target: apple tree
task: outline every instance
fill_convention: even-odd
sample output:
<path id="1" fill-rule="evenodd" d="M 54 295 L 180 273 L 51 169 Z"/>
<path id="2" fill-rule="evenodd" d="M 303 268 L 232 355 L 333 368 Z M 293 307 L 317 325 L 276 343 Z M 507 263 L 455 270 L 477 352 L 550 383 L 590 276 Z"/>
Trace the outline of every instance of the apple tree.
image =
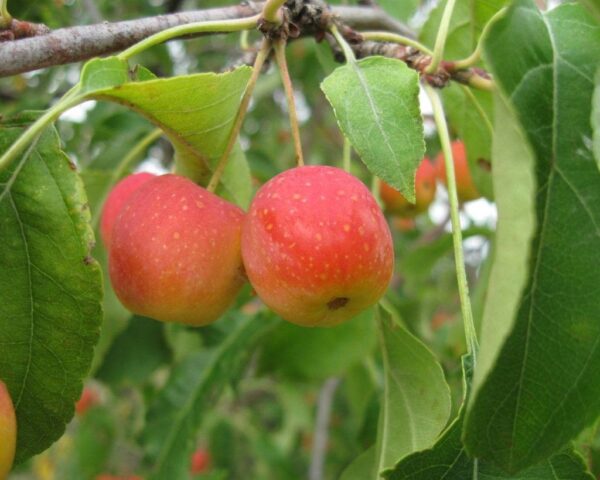
<path id="1" fill-rule="evenodd" d="M 600 478 L 600 87 L 600 5 L 597 1 L 331 0 L 202 1 L 0 1 L 0 479 L 181 479 L 500 480 Z"/>

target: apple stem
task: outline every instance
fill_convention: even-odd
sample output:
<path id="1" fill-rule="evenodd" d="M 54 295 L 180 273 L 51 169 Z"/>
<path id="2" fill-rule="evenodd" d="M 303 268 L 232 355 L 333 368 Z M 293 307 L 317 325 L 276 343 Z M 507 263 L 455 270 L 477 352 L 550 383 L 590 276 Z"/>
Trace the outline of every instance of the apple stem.
<path id="1" fill-rule="evenodd" d="M 163 135 L 162 129 L 158 128 L 152 131 L 141 139 L 128 153 L 119 164 L 116 169 L 114 169 L 110 179 L 109 186 L 113 185 L 124 177 L 130 168 L 147 149 L 157 140 Z M 109 189 L 107 189 L 102 197 L 102 199 L 92 216 L 91 225 L 94 231 L 97 227 L 101 216 L 102 208 L 109 193 Z"/>
<path id="2" fill-rule="evenodd" d="M 366 32 L 360 32 L 360 36 L 365 40 L 381 42 L 388 42 L 395 43 L 412 47 L 428 55 L 433 55 L 433 52 L 423 44 L 414 39 L 410 38 L 406 36 L 390 32 L 380 31 L 368 31 Z"/>
<path id="3" fill-rule="evenodd" d="M 275 57 L 280 71 L 281 77 L 285 92 L 287 101 L 290 122 L 296 156 L 296 163 L 299 167 L 304 165 L 304 158 L 302 148 L 299 126 L 292 82 L 290 76 L 285 53 L 285 49 L 286 41 L 283 39 L 279 39 L 273 42 Z"/>
<path id="4" fill-rule="evenodd" d="M 455 5 L 456 0 L 447 0 L 447 2 L 443 13 L 435 43 L 431 62 L 426 69 L 426 73 L 431 74 L 436 72 L 439 67 L 443 57 L 446 42 L 450 23 Z"/>
<path id="5" fill-rule="evenodd" d="M 163 43 L 171 39 L 192 34 L 221 32 L 225 33 L 252 29 L 256 27 L 260 18 L 260 14 L 245 18 L 220 21 L 197 22 L 178 26 L 159 32 L 137 43 L 120 53 L 117 57 L 122 60 L 127 60 L 136 55 L 158 44 Z"/>
<path id="6" fill-rule="evenodd" d="M 350 173 L 351 165 L 351 144 L 350 142 L 346 136 L 344 136 L 343 151 L 343 168 L 346 172 Z"/>
<path id="7" fill-rule="evenodd" d="M 444 108 L 438 93 L 433 87 L 425 84 L 424 88 L 430 99 L 433 109 L 434 117 L 444 156 L 449 200 L 457 279 L 463 322 L 468 350 L 475 366 L 478 347 L 478 342 L 471 306 L 462 245 L 462 234 L 460 222 L 459 206 L 453 157 L 449 132 L 445 117 Z"/>
<path id="8" fill-rule="evenodd" d="M 236 142 L 251 100 L 257 80 L 261 72 L 263 66 L 272 48 L 272 44 L 270 40 L 264 39 L 253 66 L 253 70 L 244 94 L 241 101 L 226 147 L 220 158 L 208 185 L 206 189 L 211 192 L 215 191 L 219 183 L 225 168 L 231 152 Z"/>

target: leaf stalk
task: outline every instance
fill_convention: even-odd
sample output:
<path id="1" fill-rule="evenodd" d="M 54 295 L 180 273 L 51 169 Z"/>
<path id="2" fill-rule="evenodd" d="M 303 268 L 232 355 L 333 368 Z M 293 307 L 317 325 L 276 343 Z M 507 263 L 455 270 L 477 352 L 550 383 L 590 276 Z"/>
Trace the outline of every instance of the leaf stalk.
<path id="1" fill-rule="evenodd" d="M 431 74 L 437 71 L 443 58 L 445 46 L 449 30 L 449 27 L 456 1 L 457 0 L 447 0 L 437 35 L 431 62 L 427 68 L 425 73 Z"/>
<path id="2" fill-rule="evenodd" d="M 434 117 L 444 156 L 451 217 L 453 242 L 458 286 L 464 328 L 468 351 L 472 357 L 475 365 L 478 348 L 478 343 L 476 331 L 474 324 L 467 279 L 462 246 L 462 234 L 460 222 L 459 207 L 453 156 L 451 146 L 450 137 L 443 107 L 439 94 L 433 87 L 425 84 L 424 88 L 432 104 Z"/>

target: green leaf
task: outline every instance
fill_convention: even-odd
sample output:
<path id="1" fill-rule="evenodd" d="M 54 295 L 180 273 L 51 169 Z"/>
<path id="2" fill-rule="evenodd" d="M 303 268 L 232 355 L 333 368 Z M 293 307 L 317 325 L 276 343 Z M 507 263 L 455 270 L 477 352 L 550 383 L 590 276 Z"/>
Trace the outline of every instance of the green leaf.
<path id="1" fill-rule="evenodd" d="M 498 353 L 513 325 L 521 292 L 526 284 L 529 266 L 529 251 L 535 228 L 535 200 L 534 155 L 514 113 L 503 98 L 497 94 L 495 101 L 495 125 L 493 153 L 495 167 L 494 174 L 494 182 L 497 190 L 496 201 L 498 209 L 498 227 L 496 233 L 493 264 L 491 270 L 487 297 L 484 307 L 481 335 L 481 348 L 478 360 L 478 367 L 475 372 L 474 389 L 476 391 L 496 360 Z"/>
<path id="2" fill-rule="evenodd" d="M 205 73 L 139 82 L 131 82 L 112 88 L 101 89 L 90 93 L 89 97 L 118 102 L 140 113 L 162 129 L 173 144 L 176 150 L 177 171 L 204 185 L 208 183 L 212 172 L 225 149 L 226 144 L 245 89 L 251 73 L 251 68 L 244 66 L 223 74 Z M 252 193 L 250 172 L 243 153 L 238 146 L 231 154 L 222 182 L 228 193 L 238 204 L 244 206 L 248 204 Z"/>
<path id="3" fill-rule="evenodd" d="M 102 281 L 99 266 L 89 255 L 94 241 L 89 222 L 90 214 L 84 189 L 73 165 L 60 149 L 57 135 L 53 129 L 47 129 L 25 154 L 0 174 L 0 291 L 2 295 L 0 307 L 0 378 L 7 384 L 16 408 L 18 429 L 17 462 L 21 462 L 46 448 L 63 434 L 67 422 L 72 418 L 75 404 L 82 390 L 82 380 L 89 370 L 102 318 Z M 27 123 L 16 119 L 0 126 L 0 151 L 4 151 L 21 134 Z"/>
<path id="4" fill-rule="evenodd" d="M 171 354 L 165 340 L 163 323 L 143 317 L 134 316 L 125 330 L 115 339 L 107 353 L 101 366 L 96 376 L 101 380 L 115 386 L 124 383 L 140 383 L 148 379 L 148 376 L 160 366 L 170 361 Z"/>
<path id="5" fill-rule="evenodd" d="M 522 168 L 525 176 L 511 185 L 511 196 L 520 196 L 522 212 L 517 213 L 517 199 L 507 200 L 496 187 L 501 218 L 498 230 L 504 229 L 505 238 L 497 243 L 495 268 L 511 271 L 499 285 L 505 291 L 488 300 L 485 316 L 494 322 L 483 326 L 482 360 L 476 373 L 475 392 L 467 417 L 464 435 L 467 447 L 473 455 L 492 461 L 508 471 L 517 471 L 539 462 L 560 450 L 600 413 L 600 325 L 597 320 L 600 309 L 600 270 L 597 266 L 600 247 L 600 175 L 591 150 L 591 102 L 600 46 L 600 28 L 578 4 L 566 4 L 541 15 L 533 1 L 522 1 L 513 4 L 505 18 L 496 23 L 485 46 L 486 60 L 500 89 L 508 98 L 532 150 L 534 165 L 529 167 L 529 154 L 511 159 L 510 148 L 526 152 L 526 146 L 506 145 L 506 116 L 499 117 L 496 124 L 499 134 L 494 147 L 499 169 Z M 489 291 L 494 292 L 498 277 L 494 270 Z M 517 238 L 517 246 L 506 245 L 510 234 Z M 533 192 L 528 172 L 534 172 L 536 188 Z"/>
<path id="6" fill-rule="evenodd" d="M 594 94 L 593 99 L 592 113 L 593 143 L 593 149 L 595 158 L 599 169 L 600 169 L 600 67 L 596 73 L 596 77 Z"/>
<path id="7" fill-rule="evenodd" d="M 489 463 L 480 461 L 476 463 L 468 456 L 461 442 L 461 427 L 463 415 L 452 423 L 452 424 L 432 449 L 410 455 L 393 468 L 384 474 L 385 480 L 550 480 L 594 480 L 588 472 L 582 458 L 570 451 L 559 454 L 514 476 L 506 473 Z"/>
<path id="8" fill-rule="evenodd" d="M 373 472 L 373 467 L 376 461 L 376 451 L 375 446 L 371 447 L 356 458 L 344 471 L 338 480 L 362 480 L 375 479 Z"/>
<path id="9" fill-rule="evenodd" d="M 321 87 L 333 108 L 340 127 L 370 171 L 403 193 L 409 201 L 415 202 L 415 172 L 425 153 L 425 145 L 423 135 L 423 127 L 418 98 L 419 90 L 417 73 L 398 60 L 374 56 L 339 67 L 323 81 Z"/>
<path id="10" fill-rule="evenodd" d="M 151 478 L 160 479 L 170 478 L 174 479 L 185 478 L 188 468 L 188 461 L 194 448 L 196 436 L 204 415 L 214 404 L 224 387 L 229 383 L 238 379 L 246 366 L 249 357 L 258 341 L 275 325 L 276 321 L 272 316 L 259 315 L 251 319 L 243 318 L 239 325 L 219 347 L 211 353 L 205 351 L 189 357 L 174 370 L 167 384 L 162 390 L 149 409 L 146 426 L 143 437 L 147 453 L 152 459 L 153 468 Z"/>
<path id="11" fill-rule="evenodd" d="M 450 390 L 445 380 L 443 371 L 432 352 L 393 318 L 387 311 L 380 309 L 379 322 L 380 341 L 385 373 L 385 384 L 379 428 L 376 457 L 375 474 L 392 466 L 400 459 L 409 454 L 430 447 L 447 424 L 450 415 L 451 403 Z"/>
<path id="12" fill-rule="evenodd" d="M 80 89 L 78 93 L 86 94 L 87 93 L 93 93 L 97 90 L 120 86 L 130 80 L 128 62 L 113 56 L 105 58 L 95 58 L 85 63 L 82 69 L 80 81 Z"/>
<path id="13" fill-rule="evenodd" d="M 383 472 L 383 477 L 387 480 L 549 480 L 592 480 L 581 458 L 570 450 L 566 451 L 538 464 L 515 476 L 508 474 L 489 462 L 479 460 L 475 461 L 468 456 L 461 439 L 462 427 L 465 415 L 465 403 L 462 404 L 458 415 L 437 441 L 432 448 L 409 455 L 396 464 L 393 468 Z M 470 394 L 473 370 L 472 356 L 464 355 L 463 360 L 463 388 L 467 398 Z"/>
<path id="14" fill-rule="evenodd" d="M 351 367 L 365 358 L 373 351 L 376 343 L 376 333 L 374 321 L 375 309 L 369 309 L 353 319 L 335 328 L 319 328 L 311 329 L 297 326 L 287 322 L 281 322 L 274 330 L 264 344 L 263 368 L 276 370 L 290 376 L 308 379 L 323 379 L 344 373 Z"/>

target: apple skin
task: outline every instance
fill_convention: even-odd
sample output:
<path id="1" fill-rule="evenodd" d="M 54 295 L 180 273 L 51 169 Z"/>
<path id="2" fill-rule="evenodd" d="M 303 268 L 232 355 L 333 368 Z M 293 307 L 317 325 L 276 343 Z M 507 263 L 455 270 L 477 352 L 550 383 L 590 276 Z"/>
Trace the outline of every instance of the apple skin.
<path id="1" fill-rule="evenodd" d="M 132 195 L 136 191 L 145 183 L 151 179 L 157 176 L 147 172 L 142 172 L 127 176 L 115 185 L 109 194 L 104 204 L 101 217 L 100 231 L 104 245 L 108 248 L 111 240 L 113 227 L 116 219 L 122 208 Z"/>
<path id="2" fill-rule="evenodd" d="M 433 165 L 429 159 L 425 157 L 417 169 L 415 182 L 416 198 L 416 204 L 411 203 L 398 191 L 384 181 L 381 182 L 380 196 L 388 212 L 401 217 L 412 218 L 421 213 L 425 212 L 434 199 L 436 191 L 436 171 Z"/>
<path id="3" fill-rule="evenodd" d="M 7 478 L 8 474 L 12 467 L 14 459 L 16 448 L 17 431 L 16 416 L 12 400 L 4 383 L 0 380 L 0 480 Z"/>
<path id="4" fill-rule="evenodd" d="M 480 198 L 481 196 L 474 183 L 471 176 L 467 159 L 465 146 L 462 141 L 458 140 L 451 143 L 452 153 L 453 154 L 458 198 L 460 202 L 466 202 Z M 443 151 L 436 156 L 436 167 L 438 179 L 445 185 L 447 185 L 446 172 Z"/>
<path id="5" fill-rule="evenodd" d="M 210 453 L 206 449 L 202 448 L 198 448 L 192 455 L 190 471 L 192 475 L 197 475 L 208 472 L 210 468 L 211 460 Z"/>
<path id="6" fill-rule="evenodd" d="M 109 253 L 109 273 L 114 290 L 121 301 L 132 312 L 162 321 L 182 323 L 195 326 L 206 325 L 216 320 L 227 310 L 245 281 L 240 248 L 241 227 L 244 214 L 241 209 L 198 186 L 188 179 L 180 176 L 168 174 L 157 177 L 145 183 L 124 206 L 114 225 Z"/>
<path id="7" fill-rule="evenodd" d="M 378 301 L 385 291 L 391 279 L 394 263 L 392 239 L 387 223 L 376 201 L 364 184 L 346 172 L 337 168 L 324 166 L 306 166 L 292 169 L 278 175 L 261 187 L 252 203 L 243 225 L 242 238 L 242 253 L 247 274 L 252 285 L 265 304 L 287 321 L 303 326 L 332 326 L 350 319 Z"/>

